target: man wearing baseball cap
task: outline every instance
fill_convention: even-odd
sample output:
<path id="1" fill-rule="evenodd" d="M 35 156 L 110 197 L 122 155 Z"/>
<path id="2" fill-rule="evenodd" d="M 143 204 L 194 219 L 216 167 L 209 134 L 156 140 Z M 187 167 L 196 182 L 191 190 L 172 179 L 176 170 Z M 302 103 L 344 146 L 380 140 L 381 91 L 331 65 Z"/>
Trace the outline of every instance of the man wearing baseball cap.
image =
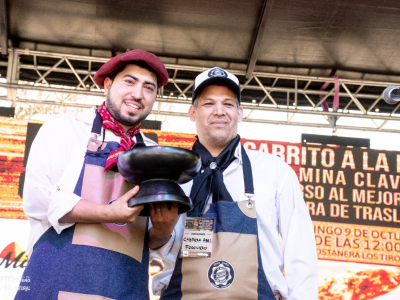
<path id="1" fill-rule="evenodd" d="M 23 278 L 29 278 L 22 283 L 15 299 L 149 299 L 148 282 L 149 248 L 158 249 L 169 241 L 178 217 L 177 208 L 174 204 L 170 209 L 165 204 L 150 206 L 151 228 L 149 229 L 147 218 L 138 216 L 143 206 L 129 207 L 128 202 L 139 190 L 123 179 L 116 165 L 118 155 L 140 142 L 150 145 L 156 144 L 144 136 L 140 129 L 141 123 L 150 113 L 157 96 L 157 90 L 168 82 L 168 72 L 158 57 L 138 48 L 113 57 L 96 72 L 93 80 L 99 87 L 103 87 L 106 99 L 99 107 L 76 113 L 55 116 L 42 126 L 32 146 L 27 167 L 24 194 L 24 210 L 31 224 L 31 233 L 27 252 L 31 254 Z"/>
<path id="2" fill-rule="evenodd" d="M 155 280 L 157 293 L 163 292 L 161 299 L 263 299 L 317 300 L 318 295 L 316 247 L 311 220 L 301 194 L 298 180 L 293 170 L 279 157 L 266 153 L 244 149 L 237 133 L 237 127 L 243 116 L 239 80 L 231 73 L 219 68 L 213 68 L 198 75 L 194 82 L 193 103 L 189 110 L 189 117 L 196 125 L 198 137 L 192 148 L 202 156 L 202 170 L 192 181 L 182 186 L 186 193 L 190 195 L 195 207 L 194 211 L 188 213 L 185 221 L 181 220 L 176 228 L 176 239 L 183 241 L 174 270 L 165 271 Z M 172 277 L 167 288 L 161 283 L 167 283 L 172 272 Z"/>

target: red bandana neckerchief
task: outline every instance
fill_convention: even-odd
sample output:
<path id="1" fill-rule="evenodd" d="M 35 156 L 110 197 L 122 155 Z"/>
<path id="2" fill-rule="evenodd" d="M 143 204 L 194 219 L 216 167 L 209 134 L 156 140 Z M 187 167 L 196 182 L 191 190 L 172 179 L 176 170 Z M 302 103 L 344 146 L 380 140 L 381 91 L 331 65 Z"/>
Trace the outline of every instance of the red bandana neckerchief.
<path id="1" fill-rule="evenodd" d="M 109 112 L 106 106 L 104 101 L 103 104 L 98 108 L 98 112 L 102 118 L 103 122 L 102 126 L 104 130 L 108 129 L 112 131 L 115 135 L 121 137 L 120 147 L 112 151 L 109 155 L 106 162 L 105 167 L 105 171 L 110 169 L 117 164 L 117 157 L 123 152 L 131 149 L 135 142 L 132 137 L 140 133 L 140 124 L 132 128 L 125 132 L 125 131 L 122 127 L 114 118 Z"/>

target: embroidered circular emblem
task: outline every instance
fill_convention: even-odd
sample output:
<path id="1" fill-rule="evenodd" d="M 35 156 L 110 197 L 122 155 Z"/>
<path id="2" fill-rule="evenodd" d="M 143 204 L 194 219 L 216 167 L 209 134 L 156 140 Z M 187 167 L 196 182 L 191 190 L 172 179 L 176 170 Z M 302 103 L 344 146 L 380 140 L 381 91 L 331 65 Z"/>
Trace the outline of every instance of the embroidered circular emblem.
<path id="1" fill-rule="evenodd" d="M 223 77 L 227 78 L 228 76 L 228 74 L 222 69 L 218 68 L 214 68 L 210 70 L 208 74 L 208 77 L 212 78 L 215 77 Z"/>
<path id="2" fill-rule="evenodd" d="M 119 226 L 124 226 L 127 224 L 125 223 L 113 223 Z M 118 199 L 114 199 L 110 201 L 109 200 L 108 205 L 109 205 L 116 201 Z"/>
<path id="3" fill-rule="evenodd" d="M 209 267 L 208 274 L 208 279 L 212 286 L 218 289 L 223 289 L 227 288 L 233 283 L 235 274 L 234 275 L 234 270 L 230 263 L 229 263 L 225 261 L 216 261 Z"/>

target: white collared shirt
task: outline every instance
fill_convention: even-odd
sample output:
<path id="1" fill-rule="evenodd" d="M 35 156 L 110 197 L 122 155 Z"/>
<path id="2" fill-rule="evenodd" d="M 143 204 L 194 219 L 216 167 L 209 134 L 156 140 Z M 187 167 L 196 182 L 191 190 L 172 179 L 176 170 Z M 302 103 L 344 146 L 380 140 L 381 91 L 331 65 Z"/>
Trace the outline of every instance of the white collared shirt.
<path id="1" fill-rule="evenodd" d="M 315 241 L 311 219 L 301 194 L 298 179 L 293 169 L 277 156 L 257 151 L 246 150 L 251 162 L 255 195 L 252 199 L 256 202 L 258 231 L 263 268 L 272 291 L 278 291 L 286 300 L 316 300 L 318 296 L 318 265 Z M 175 258 L 178 254 L 183 233 L 185 214 L 180 219 L 175 229 L 175 240 L 166 247 L 173 246 L 169 253 L 164 253 L 165 257 L 164 262 L 165 270 L 153 279 L 154 292 L 159 295 L 168 283 L 174 267 Z M 244 184 L 241 151 L 239 144 L 234 155 L 238 158 L 223 172 L 224 182 L 234 201 L 247 200 L 244 191 Z M 188 196 L 192 186 L 192 181 L 181 186 Z M 212 202 L 212 196 L 208 201 Z"/>
<path id="2" fill-rule="evenodd" d="M 41 127 L 32 145 L 29 156 L 26 171 L 23 196 L 23 203 L 24 211 L 30 220 L 31 231 L 27 247 L 27 253 L 31 253 L 34 244 L 46 230 L 52 226 L 59 233 L 75 224 L 73 223 L 59 223 L 59 219 L 72 210 L 81 198 L 73 193 L 82 168 L 89 139 L 92 135 L 91 131 L 96 109 L 92 108 L 79 113 L 63 114 L 54 116 Z M 105 141 L 114 141 L 120 143 L 120 137 L 113 134 L 110 130 L 105 130 Z M 157 145 L 152 141 L 142 135 L 146 145 Z"/>

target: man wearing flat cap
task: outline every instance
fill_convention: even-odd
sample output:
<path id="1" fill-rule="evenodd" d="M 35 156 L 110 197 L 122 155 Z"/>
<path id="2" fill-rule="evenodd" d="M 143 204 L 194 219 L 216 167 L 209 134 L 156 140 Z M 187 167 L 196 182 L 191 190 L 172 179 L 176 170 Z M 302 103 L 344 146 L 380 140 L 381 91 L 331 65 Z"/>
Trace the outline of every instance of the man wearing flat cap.
<path id="1" fill-rule="evenodd" d="M 33 142 L 27 166 L 24 190 L 24 210 L 31 224 L 31 232 L 27 252 L 31 254 L 23 276 L 30 281 L 21 283 L 15 299 L 149 299 L 148 282 L 149 249 L 158 249 L 169 241 L 178 217 L 176 204 L 169 208 L 165 205 L 150 206 L 151 226 L 146 217 L 138 216 L 143 206 L 129 207 L 128 202 L 139 190 L 123 179 L 116 165 L 118 155 L 140 142 L 151 146 L 156 144 L 144 136 L 140 129 L 141 122 L 149 115 L 157 96 L 157 90 L 168 82 L 168 73 L 158 57 L 143 50 L 137 49 L 113 57 L 95 73 L 94 82 L 105 90 L 106 100 L 100 107 L 78 113 L 57 115 L 43 125 Z"/>
<path id="2" fill-rule="evenodd" d="M 212 68 L 198 75 L 195 80 L 192 105 L 189 110 L 189 118 L 196 123 L 197 139 L 192 148 L 201 155 L 202 169 L 192 181 L 182 186 L 183 190 L 190 196 L 195 207 L 193 211 L 181 217 L 175 230 L 175 239 L 182 242 L 181 250 L 173 249 L 169 256 L 170 260 L 165 266 L 173 266 L 174 253 L 177 257 L 174 269 L 165 270 L 154 279 L 155 293 L 162 293 L 161 300 L 182 299 L 215 299 L 316 300 L 318 296 L 318 276 L 316 248 L 311 219 L 301 194 L 298 179 L 293 170 L 279 157 L 266 153 L 244 149 L 240 142 L 240 137 L 237 133 L 238 125 L 243 116 L 239 80 L 235 75 L 220 68 Z"/>

